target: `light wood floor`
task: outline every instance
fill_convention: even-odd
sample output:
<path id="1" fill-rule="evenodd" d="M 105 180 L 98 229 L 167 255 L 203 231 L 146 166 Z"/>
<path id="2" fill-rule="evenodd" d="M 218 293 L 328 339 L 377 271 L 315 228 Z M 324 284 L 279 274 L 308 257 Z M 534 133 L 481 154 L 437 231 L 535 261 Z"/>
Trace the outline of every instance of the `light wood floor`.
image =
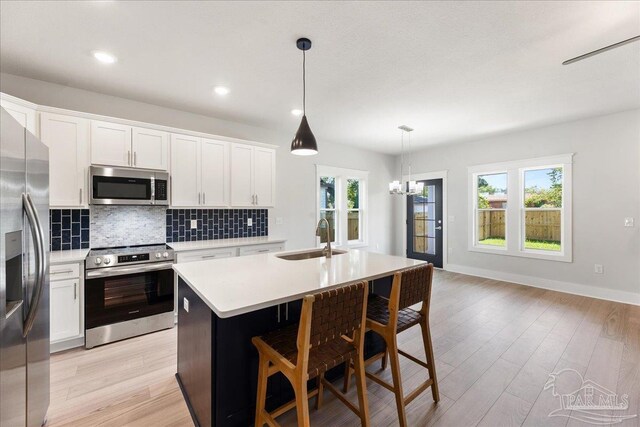
<path id="1" fill-rule="evenodd" d="M 640 414 L 640 307 L 604 301 L 485 279 L 439 271 L 435 277 L 431 318 L 431 325 L 442 401 L 435 405 L 428 390 L 407 407 L 407 416 L 411 426 L 548 426 L 580 425 L 574 421 L 563 417 L 548 418 L 548 414 L 560 405 L 550 390 L 542 391 L 550 373 L 569 367 L 612 391 L 630 396 L 628 414 Z M 79 349 L 53 355 L 51 361 L 51 400 L 48 425 L 107 426 L 188 426 L 193 424 L 174 377 L 176 369 L 176 328 L 85 351 Z M 367 383 L 372 426 L 397 425 L 393 394 L 372 382 Z M 359 425 L 357 418 L 329 393 L 325 393 L 324 407 L 311 413 L 313 425 Z M 405 359 L 402 365 L 405 393 L 427 377 L 422 368 Z M 420 329 L 412 328 L 399 336 L 400 347 L 423 358 Z M 295 411 L 278 418 L 283 425 L 296 425 Z M 636 417 L 618 426 L 640 426 L 640 421 Z M 352 401 L 356 401 L 354 386 L 350 393 Z M 382 375 L 391 380 L 388 368 Z"/>

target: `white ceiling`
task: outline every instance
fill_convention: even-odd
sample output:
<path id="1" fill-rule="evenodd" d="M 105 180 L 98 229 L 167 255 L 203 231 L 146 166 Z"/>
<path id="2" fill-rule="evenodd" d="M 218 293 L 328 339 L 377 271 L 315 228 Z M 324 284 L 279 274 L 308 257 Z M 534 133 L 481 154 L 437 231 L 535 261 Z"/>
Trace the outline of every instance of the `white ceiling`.
<path id="1" fill-rule="evenodd" d="M 307 116 L 320 145 L 324 139 L 391 153 L 399 152 L 399 124 L 414 126 L 413 147 L 459 141 L 579 118 L 640 107 L 640 45 L 639 41 L 571 65 L 562 67 L 561 61 L 610 44 L 640 34 L 640 2 L 198 2 L 4 2 L 0 5 L 0 71 L 288 132 L 293 136 L 300 119 L 290 115 L 291 108 L 301 108 L 301 54 L 294 45 L 299 36 L 311 37 L 314 46 L 307 54 Z M 95 48 L 113 52 L 119 61 L 110 67 L 98 64 L 90 54 Z M 231 93 L 224 98 L 212 95 L 213 86 L 220 84 L 230 87 Z"/>

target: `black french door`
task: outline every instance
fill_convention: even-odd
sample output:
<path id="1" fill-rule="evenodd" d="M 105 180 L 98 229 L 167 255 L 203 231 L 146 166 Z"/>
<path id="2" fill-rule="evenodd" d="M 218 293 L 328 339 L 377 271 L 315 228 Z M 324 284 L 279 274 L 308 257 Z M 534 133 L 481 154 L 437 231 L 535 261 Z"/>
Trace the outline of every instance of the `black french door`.
<path id="1" fill-rule="evenodd" d="M 422 194 L 407 197 L 407 244 L 406 253 L 408 258 L 418 259 L 428 261 L 436 267 L 442 268 L 443 264 L 443 184 L 442 179 L 434 179 L 419 181 L 425 185 Z"/>

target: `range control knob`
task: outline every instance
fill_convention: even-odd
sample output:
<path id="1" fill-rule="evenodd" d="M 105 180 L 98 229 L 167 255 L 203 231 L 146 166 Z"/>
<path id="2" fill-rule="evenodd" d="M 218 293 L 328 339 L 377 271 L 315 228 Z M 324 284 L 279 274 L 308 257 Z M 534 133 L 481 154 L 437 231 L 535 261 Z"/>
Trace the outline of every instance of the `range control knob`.
<path id="1" fill-rule="evenodd" d="M 102 263 L 102 259 L 98 257 L 98 258 L 95 259 L 95 263 L 96 265 L 100 265 Z"/>
<path id="2" fill-rule="evenodd" d="M 111 263 L 111 259 L 109 258 L 105 258 L 104 261 L 104 263 L 108 265 L 109 264 Z"/>
<path id="3" fill-rule="evenodd" d="M 159 252 L 155 254 L 155 258 L 159 259 L 160 257 L 161 259 L 161 252 L 160 254 Z"/>
<path id="4" fill-rule="evenodd" d="M 165 258 L 168 258 L 169 255 L 168 252 L 165 252 L 161 255 Z"/>

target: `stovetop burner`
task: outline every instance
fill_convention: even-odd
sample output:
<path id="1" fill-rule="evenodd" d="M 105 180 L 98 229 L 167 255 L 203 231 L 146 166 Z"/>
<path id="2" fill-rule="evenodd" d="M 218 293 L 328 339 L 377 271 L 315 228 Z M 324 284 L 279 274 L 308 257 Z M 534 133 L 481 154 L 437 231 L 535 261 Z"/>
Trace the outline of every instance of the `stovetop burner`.
<path id="1" fill-rule="evenodd" d="M 164 244 L 147 244 L 143 245 L 119 246 L 113 247 L 95 248 L 89 251 L 89 256 L 105 255 L 114 254 L 128 254 L 132 253 L 155 252 L 159 252 L 165 251 L 171 249 L 168 245 Z"/>
<path id="2" fill-rule="evenodd" d="M 167 245 L 163 243 L 161 244 L 150 244 L 130 246 L 124 246 L 105 248 L 97 248 L 90 251 L 86 261 L 86 269 L 109 268 L 126 265 L 165 262 L 173 262 L 174 258 L 174 251 Z"/>

